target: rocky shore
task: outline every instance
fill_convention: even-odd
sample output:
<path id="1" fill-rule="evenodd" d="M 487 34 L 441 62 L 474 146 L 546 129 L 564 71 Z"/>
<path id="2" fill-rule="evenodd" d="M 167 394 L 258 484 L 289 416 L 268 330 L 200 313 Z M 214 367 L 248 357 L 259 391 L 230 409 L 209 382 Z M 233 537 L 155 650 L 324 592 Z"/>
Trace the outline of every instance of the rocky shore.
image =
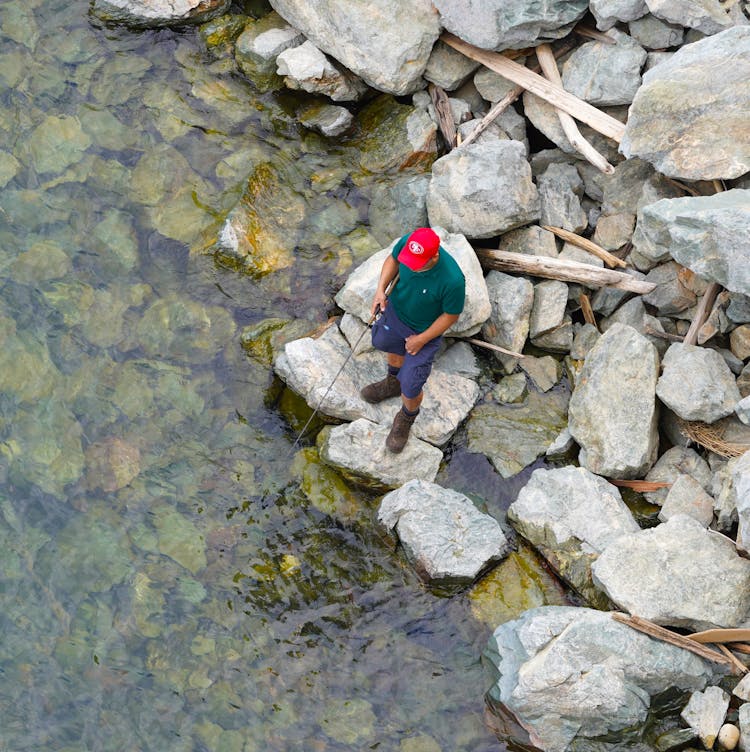
<path id="1" fill-rule="evenodd" d="M 242 24 L 227 14 L 228 2 L 143 3 L 95 0 L 92 11 L 105 20 L 143 25 L 201 23 L 205 38 L 231 42 L 237 69 L 261 90 L 282 86 L 311 95 L 297 113 L 299 124 L 335 144 L 379 144 L 362 152 L 361 173 L 387 176 L 372 193 L 367 220 L 380 249 L 354 262 L 335 300 L 341 315 L 317 336 L 300 336 L 299 327 L 272 322 L 244 333 L 249 349 L 266 338 L 276 374 L 311 406 L 339 422 L 319 432 L 319 458 L 346 477 L 384 492 L 378 520 L 397 535 L 407 557 L 427 583 L 444 589 L 469 586 L 512 552 L 501 525 L 465 496 L 435 483 L 444 450 L 461 427 L 470 451 L 486 455 L 499 475 L 509 478 L 545 456 L 511 505 L 506 520 L 580 598 L 582 607 L 542 606 L 497 626 L 484 654 L 494 676 L 488 697 L 501 738 L 552 752 L 625 744 L 669 750 L 693 745 L 750 748 L 750 689 L 745 678 L 746 649 L 716 651 L 715 661 L 637 631 L 608 612 L 625 612 L 684 634 L 714 629 L 750 629 L 750 163 L 750 23 L 747 1 L 599 0 L 545 3 L 438 0 L 409 3 L 281 0 L 255 4 Z M 429 380 L 422 410 L 403 455 L 389 455 L 383 445 L 398 399 L 373 407 L 359 397 L 359 387 L 382 376 L 383 360 L 362 336 L 381 262 L 400 233 L 421 224 L 434 227 L 467 276 L 467 303 Z M 214 253 L 252 274 L 267 274 L 292 262 L 280 238 L 296 208 L 291 204 L 262 215 L 252 178 L 246 196 L 228 216 Z M 643 492 L 659 514 L 642 526 L 621 496 L 623 487 Z M 494 358 L 492 383 L 483 378 L 480 358 Z"/>

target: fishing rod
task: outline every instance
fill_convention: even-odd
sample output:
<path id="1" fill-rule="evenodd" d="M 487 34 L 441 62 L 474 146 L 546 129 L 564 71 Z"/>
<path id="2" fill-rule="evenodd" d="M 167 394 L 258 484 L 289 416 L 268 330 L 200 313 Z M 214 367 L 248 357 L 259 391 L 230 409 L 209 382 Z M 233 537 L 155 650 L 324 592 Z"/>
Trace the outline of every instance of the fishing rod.
<path id="1" fill-rule="evenodd" d="M 347 356 L 311 415 L 303 427 L 296 439 L 292 447 L 292 451 L 298 446 L 299 442 L 318 413 L 325 399 L 328 395 L 336 381 L 356 351 L 365 334 L 377 318 L 381 315 L 382 311 L 379 304 L 367 323 L 367 325 L 351 348 L 350 352 Z M 399 279 L 399 273 L 390 281 L 386 289 L 385 294 L 386 298 L 389 296 Z"/>

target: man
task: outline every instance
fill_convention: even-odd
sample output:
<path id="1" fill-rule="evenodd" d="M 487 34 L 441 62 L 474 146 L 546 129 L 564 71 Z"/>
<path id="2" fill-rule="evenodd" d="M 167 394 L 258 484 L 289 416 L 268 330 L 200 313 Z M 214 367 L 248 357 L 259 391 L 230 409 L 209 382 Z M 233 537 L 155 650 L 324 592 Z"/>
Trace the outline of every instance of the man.
<path id="1" fill-rule="evenodd" d="M 399 240 L 384 261 L 371 308 L 371 316 L 380 309 L 381 315 L 372 326 L 372 343 L 375 348 L 387 353 L 388 374 L 384 379 L 364 387 L 360 394 L 367 402 L 376 403 L 401 394 L 402 407 L 396 415 L 385 445 L 391 452 L 398 453 L 403 450 L 423 399 L 423 387 L 429 375 L 443 335 L 457 320 L 464 307 L 465 278 L 457 263 L 440 244 L 437 234 L 431 228 L 420 228 Z M 385 290 L 398 273 L 398 280 L 387 300 Z"/>

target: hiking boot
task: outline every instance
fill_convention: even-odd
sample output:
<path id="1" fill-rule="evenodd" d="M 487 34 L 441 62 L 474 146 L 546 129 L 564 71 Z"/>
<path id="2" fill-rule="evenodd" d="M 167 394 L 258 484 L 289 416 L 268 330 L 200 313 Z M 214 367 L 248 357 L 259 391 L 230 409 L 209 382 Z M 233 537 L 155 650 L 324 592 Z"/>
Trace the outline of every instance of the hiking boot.
<path id="1" fill-rule="evenodd" d="M 411 428 L 417 416 L 415 415 L 409 416 L 401 409 L 395 415 L 391 429 L 385 443 L 388 450 L 396 454 L 401 452 L 404 448 L 407 442 Z"/>
<path id="2" fill-rule="evenodd" d="M 401 388 L 400 383 L 396 376 L 389 374 L 380 381 L 365 386 L 360 392 L 361 397 L 368 403 L 375 404 L 392 397 L 401 395 Z"/>

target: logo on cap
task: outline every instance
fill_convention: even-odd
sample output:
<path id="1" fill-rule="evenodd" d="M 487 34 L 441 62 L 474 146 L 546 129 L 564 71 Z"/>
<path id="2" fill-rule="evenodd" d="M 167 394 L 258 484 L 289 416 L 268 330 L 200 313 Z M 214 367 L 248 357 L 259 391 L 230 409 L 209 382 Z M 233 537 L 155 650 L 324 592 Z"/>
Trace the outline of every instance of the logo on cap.
<path id="1" fill-rule="evenodd" d="M 409 251 L 413 254 L 418 255 L 422 255 L 425 251 L 424 247 L 416 241 L 412 240 L 409 244 Z"/>

